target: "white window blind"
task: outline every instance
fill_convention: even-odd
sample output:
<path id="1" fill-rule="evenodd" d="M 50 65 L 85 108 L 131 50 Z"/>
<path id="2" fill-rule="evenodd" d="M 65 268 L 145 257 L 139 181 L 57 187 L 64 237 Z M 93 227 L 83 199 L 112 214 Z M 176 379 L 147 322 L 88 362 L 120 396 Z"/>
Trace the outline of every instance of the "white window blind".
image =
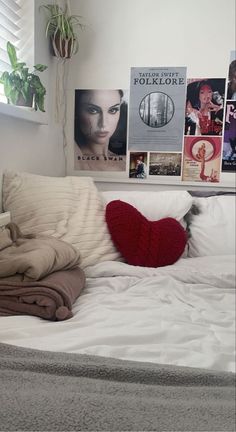
<path id="1" fill-rule="evenodd" d="M 6 49 L 7 40 L 13 43 L 16 48 L 19 46 L 19 39 L 20 25 L 19 25 L 21 17 L 21 8 L 19 4 L 18 0 L 0 0 L 0 73 L 6 70 L 10 70 L 9 61 Z"/>
<path id="2" fill-rule="evenodd" d="M 34 52 L 34 0 L 0 0 L 0 74 L 4 71 L 11 71 L 10 61 L 9 60 L 6 47 L 8 40 L 14 45 L 17 51 L 17 55 L 20 61 L 26 61 L 30 66 L 33 62 Z M 7 102 L 3 91 L 3 87 L 0 83 L 0 102 Z"/>

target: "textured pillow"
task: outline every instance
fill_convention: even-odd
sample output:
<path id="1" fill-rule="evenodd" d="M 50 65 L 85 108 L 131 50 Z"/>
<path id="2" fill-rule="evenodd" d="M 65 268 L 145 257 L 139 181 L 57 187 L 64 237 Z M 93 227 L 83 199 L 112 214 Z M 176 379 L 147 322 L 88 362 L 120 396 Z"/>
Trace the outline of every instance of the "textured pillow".
<path id="1" fill-rule="evenodd" d="M 234 195 L 220 195 L 206 198 L 195 198 L 194 203 L 198 210 L 198 214 L 192 215 L 189 227 L 190 233 L 190 238 L 188 242 L 189 248 L 188 255 L 189 257 L 210 256 L 235 254 L 235 244 L 236 240 L 235 225 L 235 214 L 236 200 Z"/>
<path id="2" fill-rule="evenodd" d="M 6 171 L 3 177 L 3 205 L 4 211 L 11 211 L 11 220 L 17 224 L 23 232 L 52 235 L 73 245 L 81 252 L 81 267 L 85 267 L 89 265 L 93 265 L 101 261 L 119 259 L 120 255 L 113 245 L 105 220 L 105 210 L 103 201 L 91 178 L 83 177 L 50 177 L 31 174 Z"/>
<path id="3" fill-rule="evenodd" d="M 172 218 L 166 218 L 156 221 L 150 221 L 131 205 L 120 200 L 116 200 L 109 203 L 106 208 L 106 220 L 113 240 L 118 249 L 129 264 L 133 265 L 149 267 L 158 267 L 172 264 L 178 260 L 182 254 L 186 245 L 187 237 L 185 231 L 178 221 Z"/>
<path id="4" fill-rule="evenodd" d="M 170 217 L 182 222 L 184 216 L 191 208 L 193 201 L 193 197 L 186 191 L 115 191 L 107 191 L 102 193 L 105 204 L 107 204 L 111 201 L 116 200 L 121 200 L 133 206 L 146 217 L 149 221 L 155 221 L 163 218 Z"/>

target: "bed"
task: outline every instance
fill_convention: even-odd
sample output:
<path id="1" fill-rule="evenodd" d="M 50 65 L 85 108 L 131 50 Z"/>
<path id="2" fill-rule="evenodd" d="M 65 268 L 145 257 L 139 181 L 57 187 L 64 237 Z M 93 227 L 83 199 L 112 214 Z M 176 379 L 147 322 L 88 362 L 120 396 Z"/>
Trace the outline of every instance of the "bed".
<path id="1" fill-rule="evenodd" d="M 34 430 L 159 431 L 235 431 L 235 421 L 235 196 L 231 194 L 200 194 L 184 191 L 146 192 L 114 191 L 99 193 L 90 178 L 82 177 L 50 178 L 25 173 L 5 172 L 3 184 L 3 209 L 11 211 L 12 219 L 25 231 L 53 236 L 74 245 L 81 253 L 80 265 L 86 276 L 86 285 L 73 306 L 73 315 L 69 320 L 49 321 L 33 315 L 0 316 L 0 368 L 1 372 L 0 421 L 2 430 Z M 152 222 L 166 218 L 174 218 L 189 234 L 185 249 L 173 264 L 156 267 L 129 264 L 114 244 L 105 219 L 106 205 L 116 201 L 129 204 Z"/>

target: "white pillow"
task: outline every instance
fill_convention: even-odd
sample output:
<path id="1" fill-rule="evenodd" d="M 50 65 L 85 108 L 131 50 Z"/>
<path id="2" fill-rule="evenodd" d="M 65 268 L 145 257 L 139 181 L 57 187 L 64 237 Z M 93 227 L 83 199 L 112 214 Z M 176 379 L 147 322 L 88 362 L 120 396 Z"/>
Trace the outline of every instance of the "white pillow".
<path id="1" fill-rule="evenodd" d="M 179 221 L 181 221 L 185 215 L 191 208 L 193 201 L 193 197 L 186 191 L 162 191 L 158 192 L 154 191 L 107 191 L 102 193 L 106 205 L 113 200 L 121 200 L 133 206 L 149 220 L 153 221 L 168 217 L 172 217 Z"/>
<path id="2" fill-rule="evenodd" d="M 112 242 L 105 220 L 104 204 L 98 191 L 91 178 L 85 177 L 52 177 L 42 176 L 26 173 L 21 173 L 5 171 L 3 178 L 3 205 L 4 211 L 11 211 L 11 221 L 19 225 L 23 232 L 38 233 L 54 236 L 75 246 L 81 252 L 81 268 L 91 265 L 93 265 L 101 261 L 119 259 L 120 255 L 117 251 Z"/>
<path id="3" fill-rule="evenodd" d="M 188 256 L 191 257 L 224 255 L 235 254 L 235 196 L 218 195 L 206 198 L 195 198 L 194 202 L 199 209 L 200 213 L 193 216 L 189 227 L 190 229 L 189 249 Z"/>

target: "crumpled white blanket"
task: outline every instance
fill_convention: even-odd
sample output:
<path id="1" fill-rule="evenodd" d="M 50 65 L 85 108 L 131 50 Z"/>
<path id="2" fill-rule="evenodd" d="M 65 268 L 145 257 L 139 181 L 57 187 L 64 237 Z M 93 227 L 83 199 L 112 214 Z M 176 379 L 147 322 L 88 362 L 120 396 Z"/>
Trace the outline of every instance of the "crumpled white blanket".
<path id="1" fill-rule="evenodd" d="M 70 320 L 62 323 L 46 323 L 31 317 L 15 317 L 1 318 L 0 327 L 0 341 L 30 348 L 58 351 L 92 354 L 132 360 L 206 368 L 218 370 L 234 371 L 235 367 L 235 256 L 225 255 L 181 259 L 174 265 L 155 269 L 130 266 L 120 262 L 105 262 L 86 268 L 87 286 L 73 308 L 74 316 Z"/>

